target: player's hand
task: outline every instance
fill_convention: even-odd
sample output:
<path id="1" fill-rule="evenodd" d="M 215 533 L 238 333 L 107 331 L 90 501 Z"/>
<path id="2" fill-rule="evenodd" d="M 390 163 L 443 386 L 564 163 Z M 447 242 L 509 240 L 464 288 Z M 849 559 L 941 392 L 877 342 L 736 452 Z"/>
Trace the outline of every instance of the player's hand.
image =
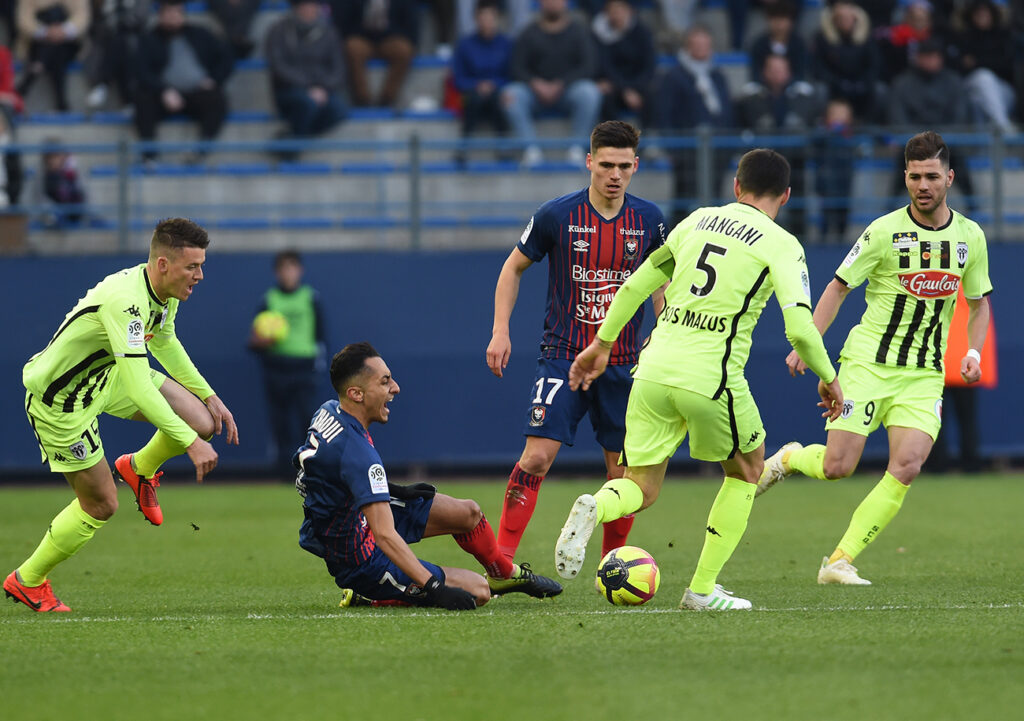
<path id="1" fill-rule="evenodd" d="M 970 356 L 965 356 L 961 362 L 960 374 L 962 378 L 966 383 L 971 384 L 979 381 L 982 377 L 982 373 L 979 361 Z"/>
<path id="2" fill-rule="evenodd" d="M 163 91 L 161 98 L 165 109 L 172 113 L 180 111 L 184 106 L 184 100 L 180 93 L 175 88 L 168 88 Z"/>
<path id="3" fill-rule="evenodd" d="M 510 337 L 505 333 L 494 333 L 486 351 L 486 362 L 492 373 L 499 378 L 503 377 L 503 369 L 507 367 L 508 362 L 511 350 L 511 344 Z"/>
<path id="4" fill-rule="evenodd" d="M 832 421 L 836 420 L 842 414 L 844 398 L 839 384 L 838 375 L 832 382 L 827 384 L 819 379 L 818 390 L 821 400 L 817 405 L 826 411 L 822 413 L 822 417 Z"/>
<path id="5" fill-rule="evenodd" d="M 239 445 L 239 438 L 237 426 L 231 413 L 218 396 L 214 395 L 205 400 L 208 409 L 213 417 L 215 425 L 215 434 L 220 434 L 223 428 L 226 431 L 225 440 L 227 444 Z"/>
<path id="6" fill-rule="evenodd" d="M 593 381 L 597 379 L 606 369 L 610 357 L 611 349 L 603 347 L 596 338 L 590 345 L 578 354 L 571 365 L 569 372 L 569 383 L 571 390 L 575 391 L 581 389 L 588 390 Z"/>
<path id="7" fill-rule="evenodd" d="M 208 474 L 216 467 L 218 460 L 218 455 L 212 445 L 200 438 L 198 438 L 186 448 L 186 452 L 196 468 L 196 479 L 200 484 Z"/>
<path id="8" fill-rule="evenodd" d="M 794 350 L 789 353 L 786 359 L 786 364 L 791 376 L 795 377 L 798 373 L 803 376 L 808 367 L 800 357 L 798 353 Z"/>
<path id="9" fill-rule="evenodd" d="M 452 586 L 447 586 L 434 576 L 424 585 L 424 594 L 433 605 L 449 610 L 474 610 L 476 606 L 476 600 L 474 596 L 465 590 Z"/>

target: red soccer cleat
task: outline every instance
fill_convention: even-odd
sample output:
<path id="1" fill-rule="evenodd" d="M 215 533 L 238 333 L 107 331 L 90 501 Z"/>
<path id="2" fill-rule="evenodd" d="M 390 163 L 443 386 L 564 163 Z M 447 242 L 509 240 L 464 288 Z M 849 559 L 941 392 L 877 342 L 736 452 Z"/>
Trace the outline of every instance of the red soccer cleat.
<path id="1" fill-rule="evenodd" d="M 157 526 L 162 523 L 163 515 L 157 497 L 155 488 L 159 486 L 159 479 L 163 472 L 158 472 L 151 478 L 143 478 L 133 469 L 131 464 L 132 454 L 126 454 L 119 457 L 115 462 L 115 470 L 118 478 L 126 483 L 133 490 L 139 510 L 150 523 Z"/>
<path id="2" fill-rule="evenodd" d="M 46 581 L 41 585 L 34 587 L 25 586 L 18 577 L 16 571 L 12 571 L 4 581 L 3 586 L 6 596 L 11 598 L 16 602 L 20 602 L 37 612 L 70 612 L 72 609 L 60 601 L 54 594 L 50 582 Z"/>

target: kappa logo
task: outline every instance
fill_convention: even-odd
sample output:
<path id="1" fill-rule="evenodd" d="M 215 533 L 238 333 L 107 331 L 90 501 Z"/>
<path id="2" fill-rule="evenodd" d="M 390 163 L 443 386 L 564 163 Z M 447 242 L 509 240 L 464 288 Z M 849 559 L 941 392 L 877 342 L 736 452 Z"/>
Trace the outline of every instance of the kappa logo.
<path id="1" fill-rule="evenodd" d="M 529 425 L 533 427 L 538 427 L 544 424 L 546 416 L 546 408 L 542 405 L 535 405 L 531 408 L 530 415 Z"/>
<path id="2" fill-rule="evenodd" d="M 841 415 L 841 418 L 848 419 L 852 414 L 854 410 L 855 406 L 855 402 L 852 400 L 845 399 L 843 403 L 843 407 Z"/>
<path id="3" fill-rule="evenodd" d="M 713 535 L 720 537 L 722 537 L 720 533 L 713 527 L 709 525 L 708 527 L 707 525 L 707 532 Z"/>
<path id="4" fill-rule="evenodd" d="M 80 461 L 85 459 L 87 455 L 86 447 L 83 441 L 79 441 L 69 446 L 69 450 L 74 458 Z"/>
<path id="5" fill-rule="evenodd" d="M 636 259 L 639 249 L 639 242 L 635 240 L 630 239 L 625 242 L 624 253 L 626 259 Z"/>
<path id="6" fill-rule="evenodd" d="M 956 255 L 959 269 L 963 269 L 965 267 L 968 257 L 968 246 L 966 242 L 958 242 L 956 246 Z"/>
<path id="7" fill-rule="evenodd" d="M 753 443 L 758 439 L 760 435 L 760 431 L 755 431 L 755 432 L 751 434 L 750 438 L 748 440 L 748 445 Z"/>
<path id="8" fill-rule="evenodd" d="M 136 318 L 141 319 L 142 315 L 138 307 L 133 305 L 128 308 L 124 309 L 124 312 Z"/>
<path id="9" fill-rule="evenodd" d="M 60 462 L 65 462 L 63 463 L 69 462 L 68 457 L 63 454 L 59 452 L 55 452 L 53 456 L 53 460 Z"/>

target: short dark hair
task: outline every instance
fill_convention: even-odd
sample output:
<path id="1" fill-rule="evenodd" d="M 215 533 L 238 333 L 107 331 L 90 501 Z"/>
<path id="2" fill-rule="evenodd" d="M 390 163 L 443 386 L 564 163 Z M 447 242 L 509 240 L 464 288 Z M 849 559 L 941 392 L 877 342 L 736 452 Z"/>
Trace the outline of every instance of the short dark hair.
<path id="1" fill-rule="evenodd" d="M 343 393 L 352 379 L 363 371 L 367 360 L 381 355 L 367 341 L 355 343 L 349 344 L 336 353 L 332 359 L 330 369 L 330 376 L 332 385 L 339 394 Z"/>
<path id="2" fill-rule="evenodd" d="M 155 227 L 151 241 L 151 253 L 161 248 L 168 250 L 178 251 L 186 247 L 200 248 L 205 249 L 209 244 L 209 238 L 206 230 L 196 223 L 186 218 L 169 218 L 160 221 Z"/>
<path id="3" fill-rule="evenodd" d="M 486 9 L 490 9 L 500 14 L 501 12 L 501 6 L 498 0 L 477 0 L 474 11 L 476 13 Z"/>
<path id="4" fill-rule="evenodd" d="M 632 125 L 623 121 L 613 120 L 602 122 L 595 127 L 591 134 L 590 145 L 592 153 L 603 147 L 622 148 L 629 148 L 635 151 L 639 144 L 640 131 Z"/>
<path id="5" fill-rule="evenodd" d="M 747 152 L 741 157 L 736 174 L 741 190 L 749 193 L 756 197 L 778 197 L 783 195 L 790 184 L 790 165 L 787 159 L 779 153 L 769 148 L 759 148 Z"/>
<path id="6" fill-rule="evenodd" d="M 938 159 L 947 170 L 950 166 L 950 151 L 942 136 L 937 132 L 929 130 L 913 136 L 907 141 L 904 153 L 905 165 L 913 160 L 920 161 L 934 159 Z"/>
<path id="7" fill-rule="evenodd" d="M 278 252 L 275 256 L 273 262 L 273 267 L 276 272 L 285 262 L 293 262 L 299 265 L 302 265 L 302 261 L 301 256 L 297 250 L 293 249 L 288 249 Z"/>

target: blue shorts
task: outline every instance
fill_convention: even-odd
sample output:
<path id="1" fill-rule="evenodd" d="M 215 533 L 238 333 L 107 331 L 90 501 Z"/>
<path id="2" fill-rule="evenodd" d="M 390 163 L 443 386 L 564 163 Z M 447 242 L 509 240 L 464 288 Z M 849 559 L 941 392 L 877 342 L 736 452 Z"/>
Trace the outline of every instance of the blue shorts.
<path id="1" fill-rule="evenodd" d="M 629 365 L 609 366 L 587 391 L 571 391 L 568 382 L 568 372 L 572 362 L 566 360 L 539 358 L 523 435 L 554 439 L 570 446 L 574 444 L 578 424 L 584 415 L 588 414 L 598 442 L 602 448 L 612 452 L 622 452 L 625 433 L 625 416 L 632 379 Z"/>
<path id="2" fill-rule="evenodd" d="M 420 593 L 420 589 L 378 546 L 373 551 L 369 559 L 355 567 L 344 565 L 334 565 L 328 560 L 328 570 L 334 576 L 336 584 L 341 588 L 348 588 L 363 596 L 375 600 L 397 600 L 423 606 L 430 605 Z M 409 501 L 391 500 L 391 508 L 397 533 L 410 545 L 422 539 L 434 498 L 416 498 Z M 421 560 L 422 565 L 441 581 L 445 581 L 445 574 L 440 566 Z"/>

